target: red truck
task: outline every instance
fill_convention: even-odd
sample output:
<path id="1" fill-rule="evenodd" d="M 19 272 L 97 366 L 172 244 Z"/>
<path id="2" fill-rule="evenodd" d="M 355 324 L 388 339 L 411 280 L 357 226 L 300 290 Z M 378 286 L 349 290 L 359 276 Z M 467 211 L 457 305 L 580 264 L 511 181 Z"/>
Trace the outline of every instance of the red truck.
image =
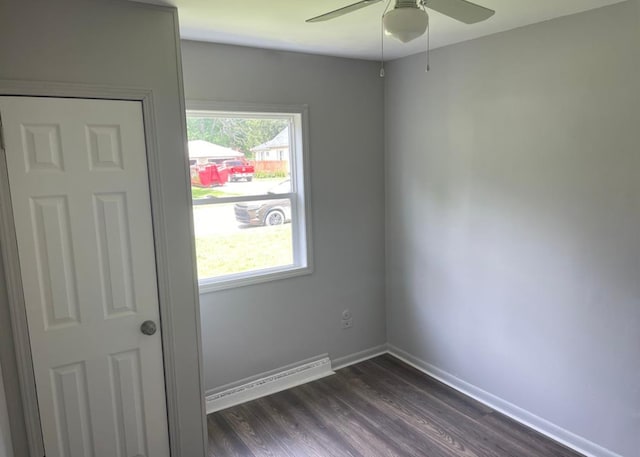
<path id="1" fill-rule="evenodd" d="M 254 174 L 254 166 L 249 163 L 245 161 L 239 160 L 228 160 L 223 162 L 223 166 L 224 165 L 228 172 L 229 181 L 234 182 L 243 179 L 248 182 L 252 181 Z"/>

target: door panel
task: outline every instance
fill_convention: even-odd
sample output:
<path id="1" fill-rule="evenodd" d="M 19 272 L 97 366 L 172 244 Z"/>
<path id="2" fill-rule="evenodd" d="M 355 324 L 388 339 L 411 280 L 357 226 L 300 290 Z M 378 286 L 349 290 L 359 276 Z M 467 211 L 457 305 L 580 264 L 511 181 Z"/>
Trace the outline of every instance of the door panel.
<path id="1" fill-rule="evenodd" d="M 43 311 L 44 329 L 49 330 L 79 324 L 78 296 L 76 282 L 74 261 L 71 250 L 70 225 L 67 197 L 39 197 L 31 199 L 31 221 L 33 226 L 38 276 L 38 287 L 40 291 L 41 307 Z"/>
<path id="2" fill-rule="evenodd" d="M 122 193 L 94 195 L 94 207 L 97 231 L 99 264 L 100 268 L 104 312 L 106 318 L 119 317 L 136 312 L 135 294 L 133 289 L 132 274 L 131 242 L 130 238 L 126 194 Z"/>
<path id="3" fill-rule="evenodd" d="M 145 435 L 143 419 L 143 411 L 140 357 L 139 351 L 134 350 L 110 356 L 111 380 L 113 390 L 114 406 L 116 413 L 116 421 L 119 425 L 117 432 L 118 438 L 118 457 L 132 455 L 146 455 Z"/>
<path id="4" fill-rule="evenodd" d="M 58 427 L 58 443 L 60 455 L 70 456 L 83 455 L 88 457 L 95 455 L 90 426 L 89 398 L 85 362 L 81 362 L 51 369 L 51 378 L 55 415 Z M 47 455 L 51 454 L 47 448 Z"/>
<path id="5" fill-rule="evenodd" d="M 7 163 L 37 391 L 46 453 L 48 457 L 164 457 L 169 455 L 164 377 L 160 332 L 149 336 L 141 334 L 140 325 L 149 319 L 160 326 L 152 224 L 141 104 L 137 102 L 23 97 L 0 97 L 0 113 L 4 126 Z"/>

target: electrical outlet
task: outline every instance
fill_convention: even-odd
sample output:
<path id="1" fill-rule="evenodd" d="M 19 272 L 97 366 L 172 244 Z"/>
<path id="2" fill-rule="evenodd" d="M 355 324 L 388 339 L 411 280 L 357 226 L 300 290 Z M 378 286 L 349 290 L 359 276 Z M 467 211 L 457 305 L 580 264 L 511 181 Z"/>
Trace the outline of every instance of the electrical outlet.
<path id="1" fill-rule="evenodd" d="M 349 319 L 343 319 L 342 322 L 342 328 L 345 329 L 349 329 L 353 327 L 353 319 L 351 318 Z"/>
<path id="2" fill-rule="evenodd" d="M 352 318 L 352 314 L 350 310 L 349 309 L 345 309 L 342 313 L 342 319 L 344 320 L 348 320 Z"/>

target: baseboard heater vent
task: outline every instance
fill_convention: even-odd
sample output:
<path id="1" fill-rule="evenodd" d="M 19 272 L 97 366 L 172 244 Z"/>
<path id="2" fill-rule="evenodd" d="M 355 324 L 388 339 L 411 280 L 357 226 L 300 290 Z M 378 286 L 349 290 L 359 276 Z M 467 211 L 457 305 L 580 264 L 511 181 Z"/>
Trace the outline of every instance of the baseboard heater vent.
<path id="1" fill-rule="evenodd" d="M 258 377 L 248 378 L 232 385 L 226 385 L 206 395 L 206 410 L 208 414 L 259 398 L 269 395 L 334 374 L 328 354 L 324 354 L 320 356 L 262 374 Z"/>

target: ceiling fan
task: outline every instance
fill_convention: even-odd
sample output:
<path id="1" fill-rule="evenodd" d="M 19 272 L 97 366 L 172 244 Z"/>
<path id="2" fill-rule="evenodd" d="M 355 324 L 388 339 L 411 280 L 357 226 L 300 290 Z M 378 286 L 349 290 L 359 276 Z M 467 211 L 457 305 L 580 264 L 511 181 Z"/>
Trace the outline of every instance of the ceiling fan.
<path id="1" fill-rule="evenodd" d="M 485 20 L 494 15 L 495 11 L 465 0 L 396 0 L 395 7 L 383 15 L 383 25 L 385 33 L 405 43 L 417 38 L 425 33 L 428 25 L 428 15 L 424 8 L 428 8 L 467 24 L 473 24 Z M 362 0 L 352 4 L 309 19 L 305 22 L 319 22 L 333 19 L 383 1 L 384 0 Z"/>

